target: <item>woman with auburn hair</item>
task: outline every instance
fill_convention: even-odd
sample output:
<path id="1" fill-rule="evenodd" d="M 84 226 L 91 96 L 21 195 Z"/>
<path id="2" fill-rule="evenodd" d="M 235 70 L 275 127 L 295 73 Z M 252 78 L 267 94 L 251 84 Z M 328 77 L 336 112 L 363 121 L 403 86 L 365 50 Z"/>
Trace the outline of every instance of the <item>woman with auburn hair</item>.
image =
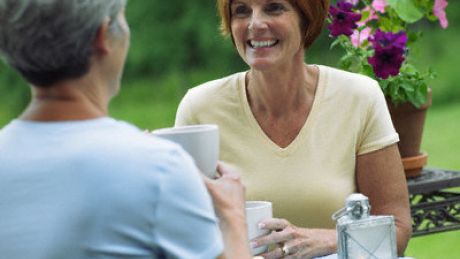
<path id="1" fill-rule="evenodd" d="M 239 168 L 242 173 L 242 179 L 247 188 L 247 200 L 268 200 L 273 202 L 275 218 L 261 222 L 260 227 L 271 230 L 270 234 L 251 241 L 251 246 L 256 247 L 268 244 L 276 244 L 271 250 L 263 254 L 266 258 L 308 258 L 335 253 L 337 245 L 335 223 L 331 218 L 332 214 L 343 206 L 345 198 L 352 193 L 359 192 L 369 197 L 373 214 L 393 214 L 396 222 L 398 254 L 403 254 L 411 234 L 411 222 L 407 187 L 397 146 L 398 136 L 393 127 L 385 101 L 377 82 L 367 77 L 316 64 L 307 64 L 304 60 L 305 53 L 320 33 L 328 11 L 328 0 L 217 0 L 223 34 L 230 36 L 239 54 L 248 66 L 249 70 L 208 82 L 189 90 L 178 108 L 175 125 L 217 123 L 221 131 L 221 159 Z"/>
<path id="2" fill-rule="evenodd" d="M 0 0 L 0 56 L 30 84 L 32 94 L 30 103 L 22 114 L 0 130 L 0 257 L 30 259 L 139 258 L 250 258 L 244 212 L 244 187 L 237 176 L 221 164 L 217 167 L 222 176 L 218 180 L 202 179 L 190 156 L 177 145 L 150 135 L 125 122 L 118 121 L 108 116 L 108 106 L 111 98 L 117 94 L 129 45 L 130 31 L 124 14 L 127 0 Z M 213 205 L 219 216 L 218 221 Z"/>

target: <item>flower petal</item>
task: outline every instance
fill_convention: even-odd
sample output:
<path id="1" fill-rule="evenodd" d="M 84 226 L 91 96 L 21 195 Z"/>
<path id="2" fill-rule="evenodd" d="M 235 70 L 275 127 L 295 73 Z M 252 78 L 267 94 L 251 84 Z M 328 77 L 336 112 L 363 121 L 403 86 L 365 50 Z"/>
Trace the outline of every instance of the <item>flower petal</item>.
<path id="1" fill-rule="evenodd" d="M 448 4 L 447 0 L 435 0 L 435 2 L 433 8 L 433 13 L 439 20 L 440 24 L 442 28 L 447 28 L 448 26 L 448 22 L 445 10 Z"/>

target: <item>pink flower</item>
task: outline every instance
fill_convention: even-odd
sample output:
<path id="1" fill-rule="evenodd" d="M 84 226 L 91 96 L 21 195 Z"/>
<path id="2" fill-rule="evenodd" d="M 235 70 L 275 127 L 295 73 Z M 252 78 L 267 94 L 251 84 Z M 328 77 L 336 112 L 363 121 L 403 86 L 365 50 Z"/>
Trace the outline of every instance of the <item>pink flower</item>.
<path id="1" fill-rule="evenodd" d="M 385 11 L 385 7 L 389 4 L 385 1 L 387 0 L 374 0 L 372 3 L 372 5 L 373 9 L 381 13 L 384 13 Z"/>
<path id="2" fill-rule="evenodd" d="M 446 8 L 448 4 L 447 0 L 435 0 L 435 2 L 433 8 L 433 13 L 439 20 L 441 27 L 445 29 L 446 28 L 448 27 L 448 21 L 446 16 L 445 9 Z"/>
<path id="3" fill-rule="evenodd" d="M 358 47 L 366 40 L 369 38 L 371 32 L 371 28 L 369 27 L 367 27 L 360 31 L 358 30 L 354 30 L 354 31 L 350 38 L 353 45 L 353 46 Z"/>

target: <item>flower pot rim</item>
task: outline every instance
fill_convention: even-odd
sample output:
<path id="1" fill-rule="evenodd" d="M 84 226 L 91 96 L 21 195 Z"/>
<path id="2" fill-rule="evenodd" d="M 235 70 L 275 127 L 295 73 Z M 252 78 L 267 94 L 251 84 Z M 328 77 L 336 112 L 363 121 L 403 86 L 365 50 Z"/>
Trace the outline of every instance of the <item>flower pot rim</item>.
<path id="1" fill-rule="evenodd" d="M 409 170 L 421 168 L 425 165 L 427 164 L 427 158 L 428 156 L 426 152 L 421 152 L 420 154 L 416 156 L 406 157 L 402 158 L 403 165 L 405 170 Z"/>

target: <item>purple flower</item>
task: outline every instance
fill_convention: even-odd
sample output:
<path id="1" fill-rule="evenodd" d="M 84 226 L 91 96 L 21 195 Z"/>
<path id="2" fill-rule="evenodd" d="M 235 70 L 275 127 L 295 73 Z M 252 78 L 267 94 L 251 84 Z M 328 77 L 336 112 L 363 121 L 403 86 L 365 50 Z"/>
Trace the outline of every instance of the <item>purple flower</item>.
<path id="1" fill-rule="evenodd" d="M 406 34 L 403 30 L 397 33 L 387 32 L 382 32 L 379 28 L 375 33 L 374 37 L 371 40 L 375 49 L 376 46 L 387 47 L 394 47 L 402 49 L 404 51 L 408 39 Z"/>
<path id="2" fill-rule="evenodd" d="M 343 34 L 343 35 L 350 36 L 353 32 L 353 30 L 357 28 L 356 22 L 358 22 L 361 18 L 361 14 L 354 13 L 352 9 L 353 5 L 350 3 L 341 1 L 337 3 L 337 6 L 330 6 L 329 12 L 332 17 L 333 21 L 328 27 L 331 32 L 331 37 L 336 37 Z"/>
<path id="3" fill-rule="evenodd" d="M 388 32 L 387 33 L 377 30 L 373 38 L 369 39 L 372 43 L 374 50 L 374 56 L 368 58 L 368 62 L 372 65 L 374 72 L 377 77 L 384 79 L 388 78 L 389 76 L 393 76 L 398 75 L 400 70 L 401 66 L 405 59 L 405 51 L 407 40 L 407 36 L 404 31 L 396 33 Z"/>

